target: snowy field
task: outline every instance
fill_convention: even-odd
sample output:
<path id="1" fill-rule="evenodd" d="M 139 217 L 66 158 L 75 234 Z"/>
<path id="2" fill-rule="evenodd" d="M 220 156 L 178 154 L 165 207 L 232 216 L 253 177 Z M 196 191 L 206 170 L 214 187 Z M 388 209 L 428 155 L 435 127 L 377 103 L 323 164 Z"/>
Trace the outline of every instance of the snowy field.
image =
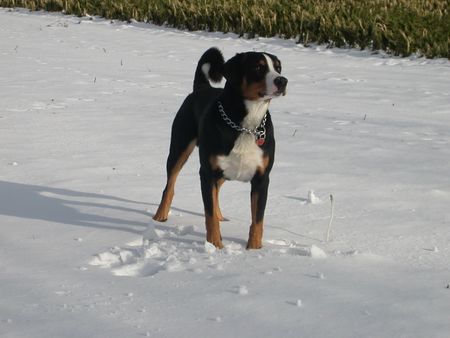
<path id="1" fill-rule="evenodd" d="M 97 337 L 331 337 L 335 338 L 450 337 L 450 64 L 448 60 L 402 59 L 356 51 L 301 47 L 289 41 L 275 39 L 243 40 L 231 35 L 186 32 L 146 25 L 83 19 L 52 14 L 0 11 L 0 338 Z M 222 223 L 225 249 L 217 251 L 206 244 L 198 171 L 198 155 L 194 154 L 180 175 L 169 222 L 155 225 L 151 220 L 163 191 L 170 127 L 175 112 L 191 89 L 195 66 L 201 54 L 212 45 L 220 48 L 227 59 L 237 52 L 253 50 L 275 53 L 283 62 L 283 73 L 289 80 L 288 95 L 271 103 L 277 141 L 276 161 L 271 177 L 263 250 L 245 251 L 250 219 L 249 184 L 227 182 L 221 192 L 221 209 L 230 221 Z M 324 240 L 330 219 L 330 194 L 336 200 L 330 242 Z"/>

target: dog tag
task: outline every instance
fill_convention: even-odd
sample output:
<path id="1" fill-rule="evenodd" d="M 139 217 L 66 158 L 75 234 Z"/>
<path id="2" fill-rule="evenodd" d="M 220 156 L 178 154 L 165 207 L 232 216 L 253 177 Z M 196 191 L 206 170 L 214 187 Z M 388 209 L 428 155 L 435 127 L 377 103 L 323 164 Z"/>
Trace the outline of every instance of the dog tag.
<path id="1" fill-rule="evenodd" d="M 264 138 L 260 138 L 256 140 L 256 144 L 259 146 L 261 146 L 265 143 L 265 139 Z"/>

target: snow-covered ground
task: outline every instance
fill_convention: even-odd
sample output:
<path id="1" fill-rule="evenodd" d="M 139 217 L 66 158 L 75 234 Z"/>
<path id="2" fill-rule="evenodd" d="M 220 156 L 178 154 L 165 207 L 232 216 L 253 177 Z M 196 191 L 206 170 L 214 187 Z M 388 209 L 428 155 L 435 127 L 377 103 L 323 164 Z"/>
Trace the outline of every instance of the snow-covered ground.
<path id="1" fill-rule="evenodd" d="M 400 59 L 356 51 L 304 47 L 278 39 L 243 40 L 231 35 L 186 32 L 153 26 L 0 9 L 0 337 L 45 337 L 358 337 L 450 337 L 450 64 L 448 60 Z M 193 155 L 179 178 L 170 220 L 160 225 L 151 222 L 162 192 L 171 121 L 182 100 L 191 91 L 194 69 L 200 55 L 211 46 L 219 46 L 227 59 L 240 51 L 257 50 L 277 54 L 283 63 L 284 75 L 290 79 L 288 96 L 272 101 L 271 108 L 277 139 L 276 163 L 272 172 L 263 250 L 244 250 L 250 222 L 249 185 L 235 182 L 226 183 L 221 193 L 222 210 L 229 221 L 222 223 L 225 249 L 218 251 L 205 243 L 197 154 Z M 335 202 L 330 243 L 324 242 L 330 215 L 330 194 Z"/>

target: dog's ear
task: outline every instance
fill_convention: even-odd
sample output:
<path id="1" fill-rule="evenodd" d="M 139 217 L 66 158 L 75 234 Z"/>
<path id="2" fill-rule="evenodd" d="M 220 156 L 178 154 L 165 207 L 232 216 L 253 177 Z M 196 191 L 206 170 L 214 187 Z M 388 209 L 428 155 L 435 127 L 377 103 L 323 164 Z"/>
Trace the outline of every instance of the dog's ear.
<path id="1" fill-rule="evenodd" d="M 240 79 L 242 72 L 239 70 L 241 70 L 241 66 L 243 62 L 244 56 L 244 54 L 240 53 L 238 53 L 224 64 L 223 71 L 223 75 L 227 81 L 228 82 L 236 86 L 240 86 L 241 77 Z"/>

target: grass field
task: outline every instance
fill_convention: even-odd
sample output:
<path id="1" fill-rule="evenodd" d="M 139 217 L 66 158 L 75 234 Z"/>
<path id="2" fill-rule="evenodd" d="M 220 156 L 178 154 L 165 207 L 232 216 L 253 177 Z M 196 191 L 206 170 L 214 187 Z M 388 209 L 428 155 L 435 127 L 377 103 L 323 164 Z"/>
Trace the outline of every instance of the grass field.
<path id="1" fill-rule="evenodd" d="M 413 53 L 431 58 L 436 57 L 450 58 L 449 48 L 450 40 L 449 0 L 372 0 L 368 1 L 354 0 L 295 0 L 291 1 L 277 0 L 143 0 L 0 0 L 0 7 L 24 7 L 34 10 L 63 11 L 67 14 L 84 15 L 98 15 L 110 19 L 131 20 L 164 24 L 183 29 L 232 32 L 251 38 L 256 36 L 292 38 L 302 44 L 316 43 L 339 47 L 354 47 L 363 49 L 384 50 L 394 55 L 407 56 Z"/>

